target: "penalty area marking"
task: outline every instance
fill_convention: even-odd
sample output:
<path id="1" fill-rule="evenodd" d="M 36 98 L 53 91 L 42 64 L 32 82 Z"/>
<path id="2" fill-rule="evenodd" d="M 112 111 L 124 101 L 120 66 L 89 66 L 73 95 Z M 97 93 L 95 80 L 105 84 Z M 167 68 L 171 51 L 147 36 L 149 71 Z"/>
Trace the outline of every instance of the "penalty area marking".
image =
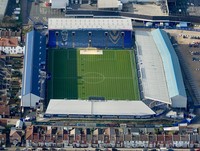
<path id="1" fill-rule="evenodd" d="M 103 50 L 93 49 L 81 49 L 80 51 L 80 55 L 103 55 Z"/>

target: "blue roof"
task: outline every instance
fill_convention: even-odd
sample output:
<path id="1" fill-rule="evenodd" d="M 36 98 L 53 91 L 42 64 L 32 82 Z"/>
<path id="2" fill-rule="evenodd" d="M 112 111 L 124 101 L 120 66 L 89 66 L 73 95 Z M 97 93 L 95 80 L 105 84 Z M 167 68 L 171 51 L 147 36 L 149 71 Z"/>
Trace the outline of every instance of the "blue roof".
<path id="1" fill-rule="evenodd" d="M 167 85 L 169 93 L 169 95 L 171 98 L 175 96 L 180 95 L 184 97 L 186 97 L 185 87 L 183 81 L 182 74 L 178 58 L 173 47 L 169 38 L 167 34 L 164 30 L 158 29 L 155 30 L 151 32 L 155 43 L 158 49 L 162 59 L 165 73 L 166 77 Z"/>
<path id="2" fill-rule="evenodd" d="M 30 93 L 40 96 L 40 86 L 41 84 L 39 82 L 40 78 L 39 75 L 40 63 L 46 61 L 46 41 L 45 36 L 44 36 L 34 30 L 28 33 L 27 34 L 26 41 L 26 45 L 24 61 L 24 70 L 22 88 L 22 96 L 26 95 Z"/>

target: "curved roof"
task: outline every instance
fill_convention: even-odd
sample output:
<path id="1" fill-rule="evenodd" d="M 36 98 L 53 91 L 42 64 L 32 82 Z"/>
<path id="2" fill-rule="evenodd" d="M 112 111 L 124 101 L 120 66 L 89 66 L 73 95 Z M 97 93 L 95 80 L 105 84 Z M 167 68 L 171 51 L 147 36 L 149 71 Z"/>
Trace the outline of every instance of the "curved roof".
<path id="1" fill-rule="evenodd" d="M 30 31 L 32 32 L 27 33 L 26 41 L 26 45 L 24 61 L 24 72 L 23 77 L 22 92 L 22 96 L 26 95 L 30 93 L 40 96 L 40 92 L 39 88 L 40 86 L 39 79 L 40 81 L 39 75 L 40 63 L 46 60 L 46 50 L 45 41 L 45 37 L 43 36 L 39 33 L 35 31 Z"/>
<path id="2" fill-rule="evenodd" d="M 160 29 L 157 29 L 151 32 L 155 43 L 158 49 L 161 56 L 163 62 L 164 68 L 167 84 L 169 95 L 171 98 L 176 96 L 179 95 L 186 97 L 185 87 L 183 81 L 182 74 L 178 58 L 173 47 L 169 38 L 166 32 Z"/>

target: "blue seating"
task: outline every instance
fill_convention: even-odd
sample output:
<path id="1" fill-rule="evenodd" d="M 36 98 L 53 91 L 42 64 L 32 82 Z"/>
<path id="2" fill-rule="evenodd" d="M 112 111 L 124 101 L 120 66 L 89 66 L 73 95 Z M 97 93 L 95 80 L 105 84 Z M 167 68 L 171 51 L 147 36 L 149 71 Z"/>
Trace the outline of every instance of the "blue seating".
<path id="1" fill-rule="evenodd" d="M 89 41 L 88 31 L 86 30 L 78 30 L 80 31 L 75 31 L 74 40 L 75 38 L 75 47 L 88 47 Z"/>
<path id="2" fill-rule="evenodd" d="M 118 30 L 120 31 L 114 30 L 67 30 L 61 30 L 59 31 L 49 31 L 49 46 L 52 47 L 56 47 L 56 45 L 59 47 L 69 48 L 76 47 L 74 48 L 83 47 L 88 47 L 88 46 L 100 48 L 130 48 L 133 46 L 132 35 L 132 31 L 124 31 Z M 88 34 L 91 33 L 90 35 Z"/>
<path id="3" fill-rule="evenodd" d="M 61 30 L 63 31 L 59 31 L 58 46 L 61 48 L 72 48 L 73 46 L 72 32 L 67 30 Z"/>
<path id="4" fill-rule="evenodd" d="M 130 31 L 124 31 L 124 47 L 127 48 L 131 48 L 133 45 L 132 32 Z"/>
<path id="5" fill-rule="evenodd" d="M 105 41 L 106 41 L 105 31 L 100 31 L 96 30 L 95 32 L 95 30 L 90 33 L 92 33 L 91 38 L 91 45 L 92 47 L 105 48 L 106 47 L 105 43 L 106 45 Z"/>
<path id="6" fill-rule="evenodd" d="M 56 47 L 56 38 L 55 31 L 54 30 L 50 30 L 49 33 L 49 37 L 48 46 L 51 47 Z"/>
<path id="7" fill-rule="evenodd" d="M 123 39 L 121 35 L 121 31 L 114 31 L 110 30 L 112 31 L 108 31 L 108 36 L 107 34 L 108 38 L 106 39 L 108 39 L 107 44 L 108 49 L 109 47 L 112 48 L 123 48 Z"/>

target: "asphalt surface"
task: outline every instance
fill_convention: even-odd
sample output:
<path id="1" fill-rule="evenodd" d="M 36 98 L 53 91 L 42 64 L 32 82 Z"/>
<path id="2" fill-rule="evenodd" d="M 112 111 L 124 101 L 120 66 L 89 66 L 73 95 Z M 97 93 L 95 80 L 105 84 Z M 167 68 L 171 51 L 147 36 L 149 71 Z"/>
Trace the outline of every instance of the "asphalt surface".
<path id="1" fill-rule="evenodd" d="M 200 17 L 190 16 L 189 18 L 188 16 L 184 14 L 179 16 L 179 13 L 178 16 L 151 16 L 141 15 L 130 13 L 114 11 L 105 11 L 81 10 L 76 10 L 78 9 L 71 10 L 67 10 L 66 14 L 60 10 L 51 9 L 50 7 L 46 7 L 44 3 L 44 0 L 40 0 L 40 3 L 36 4 L 33 0 L 21 0 L 22 16 L 23 24 L 27 24 L 27 23 L 31 24 L 38 23 L 38 22 L 47 25 L 48 19 L 49 17 L 54 18 L 64 18 L 65 16 L 76 15 L 74 14 L 85 16 L 85 14 L 88 14 L 96 16 L 108 16 L 106 17 L 113 16 L 118 17 L 123 16 L 142 20 L 140 19 L 157 20 L 162 20 L 179 21 L 198 22 L 200 23 Z M 184 7 L 185 9 L 185 6 L 183 6 L 187 1 L 188 0 L 184 0 L 181 3 L 180 7 Z M 200 3 L 200 1 L 195 1 L 195 3 Z M 189 0 L 191 1 L 193 0 Z"/>
<path id="2" fill-rule="evenodd" d="M 32 7 L 30 9 L 30 13 L 28 13 L 29 15 L 27 16 L 29 20 L 30 23 L 30 19 L 33 24 L 33 22 L 36 23 L 42 23 L 46 25 L 47 25 L 48 19 L 48 18 L 52 17 L 50 18 L 61 18 L 65 17 L 65 13 L 60 10 L 54 9 L 49 8 L 51 7 L 46 7 L 44 1 L 45 0 L 41 0 L 40 3 L 36 4 L 35 2 L 28 1 L 28 6 Z"/>

